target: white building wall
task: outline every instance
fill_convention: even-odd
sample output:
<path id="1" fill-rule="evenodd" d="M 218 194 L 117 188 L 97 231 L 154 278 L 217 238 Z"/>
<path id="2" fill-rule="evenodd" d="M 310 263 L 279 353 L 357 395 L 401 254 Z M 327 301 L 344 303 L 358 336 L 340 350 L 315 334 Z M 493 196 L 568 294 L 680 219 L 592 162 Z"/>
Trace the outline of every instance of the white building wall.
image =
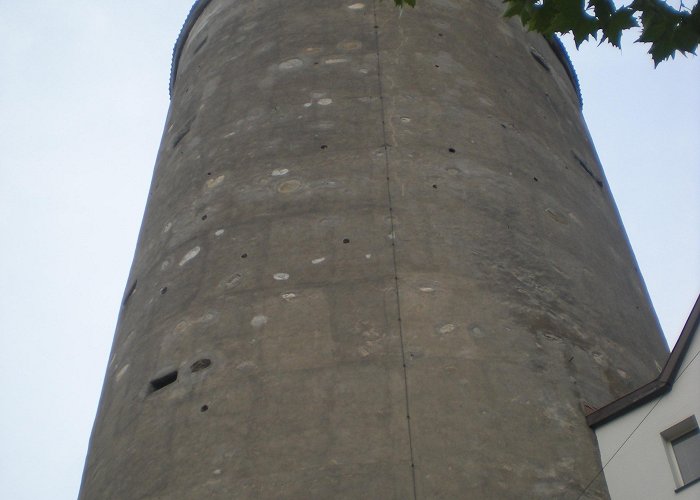
<path id="1" fill-rule="evenodd" d="M 692 415 L 700 422 L 700 362 L 698 354 L 700 350 L 700 334 L 696 333 L 685 357 L 673 388 L 669 393 L 607 423 L 597 428 L 596 433 L 600 449 L 602 463 L 605 467 L 604 472 L 612 500 L 700 500 L 700 483 L 696 483 L 675 494 L 678 485 L 674 478 L 666 444 L 660 433 Z"/>

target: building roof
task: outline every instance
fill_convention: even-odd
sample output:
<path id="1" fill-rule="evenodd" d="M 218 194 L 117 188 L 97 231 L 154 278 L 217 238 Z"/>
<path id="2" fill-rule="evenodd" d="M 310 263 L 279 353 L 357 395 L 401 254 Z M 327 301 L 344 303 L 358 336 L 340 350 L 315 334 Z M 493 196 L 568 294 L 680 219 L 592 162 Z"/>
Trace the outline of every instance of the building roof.
<path id="1" fill-rule="evenodd" d="M 587 422 L 590 427 L 595 428 L 608 422 L 646 403 L 663 395 L 671 390 L 694 337 L 700 328 L 700 296 L 699 296 L 683 329 L 664 367 L 660 373 L 654 380 L 590 413 L 586 417 Z"/>

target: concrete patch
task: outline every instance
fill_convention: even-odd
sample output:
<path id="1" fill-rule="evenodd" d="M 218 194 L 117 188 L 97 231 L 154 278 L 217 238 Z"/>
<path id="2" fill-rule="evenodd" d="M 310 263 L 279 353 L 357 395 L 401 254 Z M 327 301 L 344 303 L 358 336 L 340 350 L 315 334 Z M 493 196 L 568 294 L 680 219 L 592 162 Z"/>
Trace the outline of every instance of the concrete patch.
<path id="1" fill-rule="evenodd" d="M 189 252 L 188 251 L 185 255 L 181 260 L 179 264 L 179 266 L 183 266 L 188 262 L 193 259 L 200 253 L 201 249 L 199 246 L 192 248 Z"/>

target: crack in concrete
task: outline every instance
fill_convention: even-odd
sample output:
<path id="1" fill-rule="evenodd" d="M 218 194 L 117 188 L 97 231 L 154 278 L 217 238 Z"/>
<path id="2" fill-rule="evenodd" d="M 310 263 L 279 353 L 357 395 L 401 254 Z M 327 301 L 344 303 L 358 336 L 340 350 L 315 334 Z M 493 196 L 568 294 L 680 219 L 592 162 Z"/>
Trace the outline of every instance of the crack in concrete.
<path id="1" fill-rule="evenodd" d="M 395 237 L 391 239 L 395 286 L 395 291 L 399 333 L 404 380 L 405 398 L 405 405 L 407 421 L 407 428 L 413 492 L 413 499 L 417 499 L 416 479 L 410 411 L 408 379 L 401 313 L 399 282 L 398 273 L 395 232 L 389 164 L 389 148 L 387 142 L 387 129 L 386 120 L 387 114 L 384 103 L 381 64 L 379 44 L 379 28 L 377 17 L 376 0 L 373 0 L 372 4 L 375 30 L 375 43 L 377 62 L 377 71 L 378 89 L 380 101 L 382 130 L 386 174 L 387 196 L 389 208 L 390 234 Z"/>

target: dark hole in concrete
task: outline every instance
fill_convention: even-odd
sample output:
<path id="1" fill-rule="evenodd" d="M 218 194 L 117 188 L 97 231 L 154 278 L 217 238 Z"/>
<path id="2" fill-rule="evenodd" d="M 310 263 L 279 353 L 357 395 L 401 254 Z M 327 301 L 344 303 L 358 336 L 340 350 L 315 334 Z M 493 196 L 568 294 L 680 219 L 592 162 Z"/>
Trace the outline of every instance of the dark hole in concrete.
<path id="1" fill-rule="evenodd" d="M 137 280 L 135 280 L 129 289 L 127 293 L 124 298 L 122 305 L 126 305 L 126 304 L 135 291 L 137 284 Z"/>
<path id="2" fill-rule="evenodd" d="M 204 221 L 205 220 L 208 218 L 208 214 L 207 216 L 206 214 L 202 216 L 201 219 L 202 220 Z"/>
<path id="3" fill-rule="evenodd" d="M 211 366 L 212 363 L 210 359 L 204 358 L 199 360 L 198 360 L 192 364 L 190 368 L 193 373 L 203 370 Z"/>
<path id="4" fill-rule="evenodd" d="M 165 295 L 163 294 L 167 293 L 168 289 L 167 287 L 162 287 L 160 291 L 161 295 Z"/>
<path id="5" fill-rule="evenodd" d="M 572 150 L 573 155 L 579 164 L 584 170 L 596 183 L 600 187 L 604 186 L 603 185 L 602 181 L 596 177 L 596 176 L 581 157 L 574 151 Z"/>
<path id="6" fill-rule="evenodd" d="M 207 172 L 207 176 L 211 176 L 212 174 L 212 172 Z"/>
<path id="7" fill-rule="evenodd" d="M 181 141 L 190 131 L 191 126 L 191 122 L 190 120 L 174 137 L 172 143 L 172 148 L 175 148 Z"/>
<path id="8" fill-rule="evenodd" d="M 193 52 L 193 54 L 197 54 L 202 48 L 206 43 L 208 40 L 208 36 L 205 36 L 203 40 L 197 45 Z"/>
<path id="9" fill-rule="evenodd" d="M 533 177 L 533 180 L 536 182 L 538 182 L 538 178 L 537 177 Z"/>
<path id="10" fill-rule="evenodd" d="M 243 253 L 241 256 L 241 258 L 245 258 L 244 259 L 248 257 L 248 254 L 247 253 Z"/>
<path id="11" fill-rule="evenodd" d="M 435 184 L 434 184 L 431 186 L 435 189 L 437 189 L 438 186 Z"/>
<path id="12" fill-rule="evenodd" d="M 454 153 L 456 152 L 455 148 L 450 147 L 448 150 L 450 153 Z"/>
<path id="13" fill-rule="evenodd" d="M 374 25 L 374 28 L 377 29 L 380 27 L 378 25 Z"/>
<path id="14" fill-rule="evenodd" d="M 203 405 L 200 409 L 201 412 L 205 412 L 209 409 L 208 405 Z"/>
<path id="15" fill-rule="evenodd" d="M 177 380 L 178 374 L 177 370 L 175 370 L 155 379 L 150 382 L 150 393 L 155 392 L 173 383 Z"/>
<path id="16" fill-rule="evenodd" d="M 328 148 L 328 146 L 326 145 L 321 145 L 321 149 L 324 150 Z"/>
<path id="17" fill-rule="evenodd" d="M 343 238 L 343 243 L 346 244 L 347 244 L 351 241 L 347 238 L 345 238 L 344 240 Z"/>
<path id="18" fill-rule="evenodd" d="M 438 33 L 438 36 L 441 37 L 444 35 L 442 33 Z"/>
<path id="19" fill-rule="evenodd" d="M 531 47 L 530 52 L 533 57 L 542 67 L 548 71 L 550 71 L 550 67 L 542 55 L 533 48 L 532 49 Z"/>
<path id="20" fill-rule="evenodd" d="M 436 64 L 437 65 L 434 65 L 435 68 L 439 68 L 440 66 Z"/>

